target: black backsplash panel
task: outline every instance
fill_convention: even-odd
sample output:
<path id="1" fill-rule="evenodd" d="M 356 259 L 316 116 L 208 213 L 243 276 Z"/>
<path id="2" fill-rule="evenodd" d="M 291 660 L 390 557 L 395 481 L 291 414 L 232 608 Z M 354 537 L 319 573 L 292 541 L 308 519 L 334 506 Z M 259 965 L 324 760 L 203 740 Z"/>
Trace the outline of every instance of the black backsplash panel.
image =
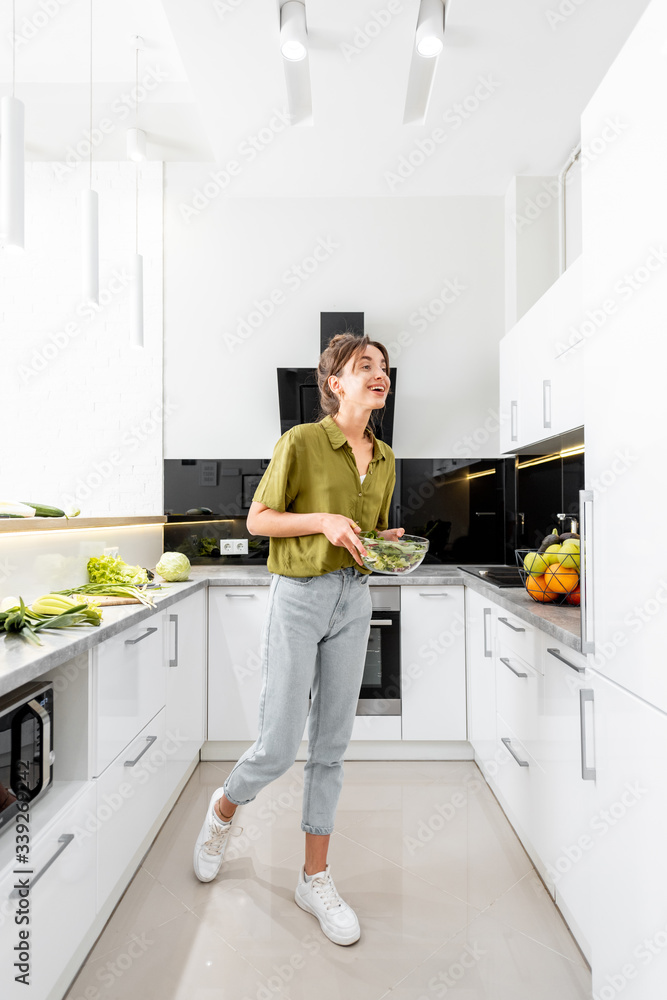
<path id="1" fill-rule="evenodd" d="M 404 526 L 406 533 L 427 536 L 431 543 L 426 559 L 427 563 L 513 563 L 515 542 L 514 459 L 399 459 L 396 464 L 397 480 L 391 506 L 390 526 Z M 164 483 L 165 509 L 170 521 L 165 525 L 165 549 L 185 552 L 194 564 L 249 565 L 266 562 L 269 539 L 249 535 L 246 529 L 246 516 L 257 484 L 268 464 L 269 459 L 239 459 L 235 460 L 164 460 Z M 249 538 L 248 556 L 220 556 L 216 542 L 226 538 Z M 209 508 L 211 513 L 185 514 L 198 508 Z"/>
<path id="2" fill-rule="evenodd" d="M 566 514 L 579 520 L 579 491 L 584 489 L 584 453 L 567 456 L 554 455 L 545 460 L 540 457 L 522 454 L 517 463 L 517 509 L 519 513 L 519 548 L 531 548 L 539 545 L 545 535 L 557 527 L 559 532 L 570 530 L 570 521 L 560 521 L 557 514 Z M 536 460 L 540 464 L 530 464 Z"/>

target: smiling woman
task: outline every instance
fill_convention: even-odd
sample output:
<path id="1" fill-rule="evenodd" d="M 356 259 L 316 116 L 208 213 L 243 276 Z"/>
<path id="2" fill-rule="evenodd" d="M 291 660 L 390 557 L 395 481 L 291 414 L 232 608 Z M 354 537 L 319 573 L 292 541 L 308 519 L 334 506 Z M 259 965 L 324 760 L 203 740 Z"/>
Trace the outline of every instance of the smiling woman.
<path id="1" fill-rule="evenodd" d="M 395 483 L 395 461 L 392 449 L 373 435 L 370 417 L 383 407 L 390 387 L 388 355 L 384 345 L 346 333 L 334 336 L 319 360 L 318 375 L 322 421 L 294 426 L 279 439 L 270 464 L 258 486 L 246 523 L 250 533 L 270 536 L 269 570 L 272 578 L 262 644 L 263 681 L 258 741 L 237 762 L 224 785 L 213 793 L 194 851 L 194 871 L 201 881 L 212 881 L 220 869 L 236 806 L 247 803 L 293 764 L 308 719 L 308 758 L 305 768 L 302 827 L 306 835 L 306 855 L 295 893 L 296 904 L 317 918 L 324 933 L 335 943 L 346 946 L 358 940 L 361 931 L 355 912 L 339 897 L 327 866 L 327 853 L 343 777 L 342 761 L 352 733 L 368 642 L 372 607 L 361 531 L 376 531 L 388 540 L 398 540 L 404 529 L 388 529 L 388 511 Z"/>

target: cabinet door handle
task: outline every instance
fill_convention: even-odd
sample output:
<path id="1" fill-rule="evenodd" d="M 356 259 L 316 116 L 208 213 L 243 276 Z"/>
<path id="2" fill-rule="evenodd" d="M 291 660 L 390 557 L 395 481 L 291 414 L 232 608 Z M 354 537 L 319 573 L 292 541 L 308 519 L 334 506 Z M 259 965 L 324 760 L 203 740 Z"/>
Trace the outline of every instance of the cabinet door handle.
<path id="1" fill-rule="evenodd" d="M 169 667 L 178 667 L 179 647 L 178 616 L 178 614 L 169 614 L 169 621 L 174 623 L 174 658 L 169 660 Z"/>
<path id="2" fill-rule="evenodd" d="M 596 776 L 596 770 L 595 766 L 589 766 L 587 762 L 587 754 L 586 745 L 587 739 L 585 706 L 587 702 L 594 704 L 594 693 L 593 689 L 580 689 L 580 726 L 581 750 L 582 780 L 595 780 Z"/>
<path id="3" fill-rule="evenodd" d="M 529 762 L 525 761 L 518 757 L 517 753 L 515 752 L 511 746 L 511 742 L 510 738 L 501 738 L 501 742 L 505 745 L 507 749 L 518 764 L 522 767 L 529 767 Z"/>
<path id="4" fill-rule="evenodd" d="M 132 767 L 136 765 L 139 760 L 140 760 L 150 747 L 157 739 L 157 736 L 147 736 L 146 739 L 146 745 L 136 758 L 133 760 L 124 762 L 124 767 Z"/>
<path id="5" fill-rule="evenodd" d="M 433 598 L 448 598 L 450 595 L 444 592 L 428 593 L 421 593 L 420 591 L 419 595 L 420 597 Z"/>
<path id="6" fill-rule="evenodd" d="M 491 608 L 483 608 L 483 636 L 484 656 L 488 658 L 492 657 L 492 650 L 489 646 L 487 640 L 487 626 L 490 620 Z"/>
<path id="7" fill-rule="evenodd" d="M 390 626 L 395 623 L 390 619 L 371 619 L 371 627 L 376 626 Z"/>
<path id="8" fill-rule="evenodd" d="M 581 649 L 583 653 L 595 653 L 593 577 L 594 566 L 593 547 L 593 491 L 584 490 L 579 492 L 580 512 L 581 550 L 580 580 L 581 584 Z"/>
<path id="9" fill-rule="evenodd" d="M 73 834 L 63 834 L 58 840 L 59 846 L 52 856 L 40 870 L 36 876 L 30 880 L 29 886 L 31 890 L 37 882 L 69 845 L 75 839 Z M 18 898 L 20 889 L 16 888 L 9 895 L 9 899 Z"/>
<path id="10" fill-rule="evenodd" d="M 543 380 L 543 427 L 546 429 L 550 429 L 552 420 L 551 411 L 551 379 Z"/>
<path id="11" fill-rule="evenodd" d="M 516 627 L 511 624 L 505 617 L 499 617 L 498 620 L 514 631 L 517 632 L 524 632 L 527 630 L 523 627 Z"/>
<path id="12" fill-rule="evenodd" d="M 518 423 L 517 419 L 518 403 L 516 400 L 512 400 L 510 409 L 511 413 L 511 442 L 518 442 Z"/>
<path id="13" fill-rule="evenodd" d="M 157 627 L 148 627 L 144 633 L 144 634 L 134 639 L 129 640 L 125 640 L 125 644 L 135 644 L 141 641 L 149 636 L 149 635 L 158 631 Z"/>
<path id="14" fill-rule="evenodd" d="M 527 673 L 519 671 L 511 665 L 511 663 L 508 658 L 500 657 L 500 661 L 505 665 L 518 677 L 528 677 Z"/>
<path id="15" fill-rule="evenodd" d="M 254 594 L 230 594 L 228 593 L 224 596 L 229 599 L 253 599 L 257 596 Z"/>
<path id="16" fill-rule="evenodd" d="M 547 648 L 547 652 L 554 657 L 572 669 L 576 671 L 581 673 L 585 673 L 586 669 L 585 667 L 578 666 L 570 662 L 564 657 L 561 654 L 559 649 L 555 648 Z"/>

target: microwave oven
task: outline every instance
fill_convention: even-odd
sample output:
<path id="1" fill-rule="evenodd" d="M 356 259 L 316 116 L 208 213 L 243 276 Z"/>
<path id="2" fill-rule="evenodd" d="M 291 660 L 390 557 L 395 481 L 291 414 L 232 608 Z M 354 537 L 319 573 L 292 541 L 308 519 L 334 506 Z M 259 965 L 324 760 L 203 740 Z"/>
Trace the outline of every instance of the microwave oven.
<path id="1" fill-rule="evenodd" d="M 17 813 L 46 792 L 53 780 L 54 748 L 53 710 L 54 696 L 52 684 L 45 682 L 25 685 L 0 700 L 0 833 L 5 829 Z"/>

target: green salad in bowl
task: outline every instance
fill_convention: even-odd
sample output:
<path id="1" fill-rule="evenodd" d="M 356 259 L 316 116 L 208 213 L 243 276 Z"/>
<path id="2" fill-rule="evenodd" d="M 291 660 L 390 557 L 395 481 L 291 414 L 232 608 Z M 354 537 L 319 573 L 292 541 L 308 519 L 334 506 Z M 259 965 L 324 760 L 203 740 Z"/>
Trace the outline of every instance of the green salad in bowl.
<path id="1" fill-rule="evenodd" d="M 361 555 L 362 562 L 366 568 L 378 573 L 395 575 L 408 573 L 414 570 L 422 563 L 429 546 L 429 540 L 422 537 L 405 534 L 397 541 L 387 541 L 378 532 L 374 531 L 361 532 L 360 537 L 367 552 L 366 556 Z"/>

